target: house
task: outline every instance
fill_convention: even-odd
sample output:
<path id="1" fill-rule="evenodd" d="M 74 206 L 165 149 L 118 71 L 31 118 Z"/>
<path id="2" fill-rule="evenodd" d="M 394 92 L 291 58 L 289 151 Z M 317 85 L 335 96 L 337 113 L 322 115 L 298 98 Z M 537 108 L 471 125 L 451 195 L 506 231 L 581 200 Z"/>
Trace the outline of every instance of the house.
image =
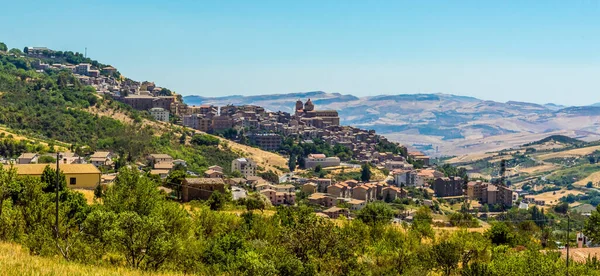
<path id="1" fill-rule="evenodd" d="M 235 186 L 236 185 L 245 185 L 247 181 L 246 179 L 242 178 L 229 178 L 224 181 L 229 185 Z"/>
<path id="2" fill-rule="evenodd" d="M 505 186 L 492 184 L 479 180 L 477 181 L 470 181 L 467 185 L 467 197 L 472 200 L 477 200 L 484 204 L 489 204 L 493 205 L 497 204 L 501 204 L 505 206 L 512 206 L 513 200 L 513 191 Z"/>
<path id="3" fill-rule="evenodd" d="M 268 183 L 260 183 L 262 184 L 258 184 L 254 186 L 254 189 L 258 192 L 269 189 L 273 189 L 273 185 L 272 185 Z"/>
<path id="4" fill-rule="evenodd" d="M 216 191 L 223 193 L 225 192 L 225 184 L 222 178 L 185 178 L 182 183 L 182 198 L 183 202 L 188 202 L 192 200 L 205 200 L 209 199 L 213 192 Z"/>
<path id="5" fill-rule="evenodd" d="M 366 206 L 366 201 L 362 200 L 355 199 L 351 199 L 351 200 L 347 202 L 350 206 L 350 208 L 352 211 L 356 211 L 360 210 Z"/>
<path id="6" fill-rule="evenodd" d="M 150 154 L 148 157 L 149 162 L 154 166 L 155 164 L 164 163 L 173 163 L 173 159 L 170 155 L 166 154 Z"/>
<path id="7" fill-rule="evenodd" d="M 397 186 L 401 187 L 408 186 L 416 186 L 417 175 L 416 171 L 410 169 L 406 170 L 402 169 L 397 169 L 391 172 L 394 178 L 394 182 Z"/>
<path id="8" fill-rule="evenodd" d="M 251 159 L 249 158 L 237 158 L 239 159 L 234 159 L 232 162 L 232 171 L 236 171 L 240 172 L 243 176 L 247 177 L 256 175 L 257 164 Z"/>
<path id="9" fill-rule="evenodd" d="M 305 168 L 310 169 L 310 168 L 314 168 L 319 165 L 324 168 L 327 167 L 332 167 L 339 166 L 340 164 L 340 159 L 337 157 L 326 157 L 326 155 L 322 154 L 310 154 L 304 159 L 305 161 Z"/>
<path id="10" fill-rule="evenodd" d="M 214 166 L 211 166 L 207 169 L 211 170 L 218 171 L 222 173 L 223 173 L 223 168 L 217 165 L 212 165 Z"/>
<path id="11" fill-rule="evenodd" d="M 417 152 L 419 151 L 415 152 L 409 152 L 408 155 L 411 158 L 415 160 L 420 161 L 422 162 L 425 167 L 429 166 L 430 160 L 430 158 L 421 152 Z"/>
<path id="12" fill-rule="evenodd" d="M 312 204 L 319 205 L 326 207 L 331 207 L 336 205 L 338 201 L 337 198 L 331 195 L 323 193 L 313 193 L 308 197 L 308 201 Z"/>
<path id="13" fill-rule="evenodd" d="M 93 189 L 101 183 L 101 173 L 93 164 L 59 164 L 59 170 L 64 173 L 67 186 L 71 188 Z M 17 175 L 24 176 L 41 177 L 46 166 L 49 166 L 55 170 L 56 165 L 40 164 L 18 164 L 14 165 Z M 5 167 L 5 169 L 9 169 L 9 167 Z"/>
<path id="14" fill-rule="evenodd" d="M 437 197 L 444 197 L 459 196 L 463 195 L 463 182 L 462 178 L 458 177 L 442 177 L 434 180 L 433 189 Z"/>
<path id="15" fill-rule="evenodd" d="M 266 196 L 270 200 L 272 204 L 276 206 L 285 204 L 290 205 L 296 204 L 295 203 L 296 198 L 295 193 L 281 192 L 277 192 L 276 190 L 272 189 L 266 189 L 261 191 L 260 192 L 260 193 Z"/>
<path id="16" fill-rule="evenodd" d="M 98 151 L 91 155 L 89 160 L 91 164 L 97 167 L 104 166 L 108 166 L 112 165 L 112 160 L 113 156 L 111 152 Z"/>
<path id="17" fill-rule="evenodd" d="M 333 180 L 324 178 L 320 178 L 315 180 L 316 182 L 318 191 L 326 191 L 327 187 L 331 185 Z"/>
<path id="18" fill-rule="evenodd" d="M 169 171 L 173 169 L 174 166 L 173 163 L 167 162 L 163 162 L 165 163 L 155 163 L 153 167 L 154 169 L 161 170 L 165 170 Z"/>
<path id="19" fill-rule="evenodd" d="M 337 183 L 335 184 L 327 187 L 327 193 L 336 197 L 349 198 L 351 195 L 351 189 L 347 186 L 341 183 Z"/>
<path id="20" fill-rule="evenodd" d="M 155 120 L 165 122 L 169 122 L 169 115 L 170 115 L 169 111 L 159 107 L 154 107 L 149 110 L 150 115 L 155 119 Z"/>
<path id="21" fill-rule="evenodd" d="M 173 160 L 173 166 L 180 165 L 184 167 L 187 167 L 187 162 L 184 160 L 180 159 L 177 159 Z M 210 170 L 210 167 L 209 168 Z M 222 170 L 221 171 L 222 173 Z"/>
<path id="22" fill-rule="evenodd" d="M 261 184 L 268 183 L 267 181 L 260 177 L 256 176 L 250 176 L 246 177 L 246 184 L 254 188 L 256 185 Z"/>
<path id="23" fill-rule="evenodd" d="M 335 207 L 330 207 L 330 208 L 323 211 L 323 213 L 327 215 L 328 217 L 332 219 L 336 219 L 339 218 L 340 214 L 342 216 L 349 217 L 349 210 L 346 208 L 341 208 L 337 207 L 333 206 Z"/>
<path id="24" fill-rule="evenodd" d="M 205 177 L 210 178 L 222 178 L 223 176 L 223 175 L 222 171 L 212 170 L 214 169 L 209 169 L 204 172 Z"/>
<path id="25" fill-rule="evenodd" d="M 34 153 L 22 153 L 17 159 L 16 165 L 17 164 L 32 164 L 37 163 L 39 156 L 38 154 Z"/>
<path id="26" fill-rule="evenodd" d="M 169 175 L 170 171 L 171 170 L 163 169 L 154 169 L 150 170 L 150 175 L 157 175 L 161 178 L 164 179 Z"/>
<path id="27" fill-rule="evenodd" d="M 294 185 L 288 184 L 283 184 L 281 185 L 273 185 L 272 188 L 278 192 L 295 193 L 296 188 L 295 187 Z"/>
<path id="28" fill-rule="evenodd" d="M 373 188 L 365 184 L 357 186 L 356 187 L 352 189 L 352 198 L 367 201 L 371 201 L 375 199 L 375 193 Z"/>
<path id="29" fill-rule="evenodd" d="M 404 189 L 392 186 L 387 187 L 383 188 L 382 195 L 384 201 L 389 202 L 393 201 L 398 198 L 406 198 L 408 194 L 407 193 Z"/>
<path id="30" fill-rule="evenodd" d="M 249 140 L 255 145 L 264 150 L 270 151 L 274 151 L 279 149 L 281 145 L 282 141 L 282 137 L 278 134 L 274 133 L 255 133 L 257 134 L 253 134 L 249 135 Z"/>
<path id="31" fill-rule="evenodd" d="M 308 194 L 312 194 L 317 192 L 317 184 L 312 182 L 309 182 L 302 185 L 301 191 L 304 193 Z"/>

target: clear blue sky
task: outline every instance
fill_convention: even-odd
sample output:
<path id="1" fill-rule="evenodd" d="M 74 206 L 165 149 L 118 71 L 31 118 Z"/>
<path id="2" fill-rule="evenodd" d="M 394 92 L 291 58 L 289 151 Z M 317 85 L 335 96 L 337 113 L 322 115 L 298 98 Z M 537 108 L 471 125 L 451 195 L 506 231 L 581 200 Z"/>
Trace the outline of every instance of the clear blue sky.
<path id="1" fill-rule="evenodd" d="M 86 46 L 90 57 L 117 67 L 123 74 L 137 80 L 150 80 L 185 95 L 216 96 L 238 94 L 246 95 L 320 90 L 362 96 L 381 94 L 420 93 L 448 93 L 501 101 L 516 100 L 542 103 L 551 102 L 570 105 L 584 105 L 600 101 L 600 0 L 569 1 L 326 1 L 119 1 L 105 0 L 101 1 L 1 1 L 0 39 L 10 47 L 43 46 L 60 50 L 83 51 Z"/>

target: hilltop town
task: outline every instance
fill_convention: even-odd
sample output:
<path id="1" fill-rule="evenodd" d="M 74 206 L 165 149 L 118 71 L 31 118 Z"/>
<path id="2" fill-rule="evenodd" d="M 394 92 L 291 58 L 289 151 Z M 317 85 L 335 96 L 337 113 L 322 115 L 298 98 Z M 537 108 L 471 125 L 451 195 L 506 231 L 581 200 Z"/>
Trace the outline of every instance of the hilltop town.
<path id="1" fill-rule="evenodd" d="M 490 154 L 479 159 L 463 156 L 439 160 L 391 141 L 371 130 L 341 125 L 338 110 L 321 110 L 310 98 L 296 100 L 292 113 L 271 110 L 255 105 L 186 105 L 178 93 L 149 81 L 137 81 L 126 78 L 115 67 L 97 62 L 79 53 L 56 51 L 42 47 L 27 47 L 22 51 L 0 51 L 0 77 L 7 81 L 0 84 L 1 107 L 6 116 L 0 116 L 1 199 L 7 203 L 2 219 L 10 222 L 14 240 L 30 247 L 34 254 L 57 253 L 51 242 L 57 240 L 68 246 L 84 240 L 74 250 L 91 250 L 91 244 L 101 248 L 98 260 L 117 253 L 128 257 L 114 262 L 140 268 L 133 258 L 151 252 L 144 266 L 160 268 L 166 258 L 178 272 L 183 265 L 183 248 L 203 257 L 191 263 L 208 263 L 214 271 L 196 267 L 194 272 L 235 271 L 260 258 L 241 253 L 246 263 L 231 270 L 220 266 L 237 257 L 231 248 L 265 240 L 282 242 L 288 252 L 304 251 L 307 243 L 348 232 L 354 235 L 371 234 L 369 247 L 387 246 L 401 250 L 390 241 L 400 237 L 410 239 L 410 246 L 425 247 L 429 254 L 443 254 L 449 251 L 438 238 L 445 235 L 462 241 L 463 235 L 473 235 L 476 245 L 463 250 L 456 242 L 451 249 L 458 255 L 489 246 L 542 246 L 549 249 L 561 249 L 560 231 L 565 219 L 580 224 L 575 244 L 584 252 L 594 245 L 592 228 L 583 229 L 584 222 L 594 217 L 593 199 L 580 197 L 583 187 L 561 187 L 563 180 L 545 174 L 556 162 L 568 170 L 596 168 L 597 146 L 580 141 L 567 141 L 560 148 L 548 141 Z M 60 221 L 53 235 L 50 219 L 36 224 L 30 211 L 54 209 L 53 200 L 61 203 Z M 128 230 L 145 234 L 149 244 L 131 250 Z M 556 187 L 565 194 L 547 202 L 538 195 Z M 523 166 L 540 167 L 544 174 L 514 174 Z M 572 159 L 562 157 L 558 152 L 586 148 L 585 152 Z M 336 237 L 329 240 L 342 253 L 354 238 L 341 242 Z M 322 253 L 320 260 L 332 252 L 329 247 L 318 244 Z M 291 260 L 311 262 L 308 257 L 294 255 Z M 243 232 L 243 237 L 227 234 L 224 229 Z M 334 258 L 349 258 L 353 253 L 347 252 Z M 78 258 L 63 252 L 66 260 Z M 583 163 L 593 157 L 593 167 Z M 580 201 L 581 205 L 569 206 L 570 201 Z M 484 161 L 495 164 L 482 169 Z M 444 267 L 438 259 L 435 267 Z M 595 190 L 593 183 L 586 189 Z M 368 264 L 370 270 L 378 265 Z"/>

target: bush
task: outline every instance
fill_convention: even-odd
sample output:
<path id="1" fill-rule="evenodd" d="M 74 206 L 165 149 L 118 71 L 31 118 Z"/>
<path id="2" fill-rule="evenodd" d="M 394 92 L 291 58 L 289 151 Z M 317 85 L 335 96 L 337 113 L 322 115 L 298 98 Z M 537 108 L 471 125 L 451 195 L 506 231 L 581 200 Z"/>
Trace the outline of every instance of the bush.
<path id="1" fill-rule="evenodd" d="M 196 134 L 191 138 L 191 143 L 196 145 L 203 146 L 217 146 L 220 144 L 220 140 L 217 138 L 213 136 L 206 134 Z"/>

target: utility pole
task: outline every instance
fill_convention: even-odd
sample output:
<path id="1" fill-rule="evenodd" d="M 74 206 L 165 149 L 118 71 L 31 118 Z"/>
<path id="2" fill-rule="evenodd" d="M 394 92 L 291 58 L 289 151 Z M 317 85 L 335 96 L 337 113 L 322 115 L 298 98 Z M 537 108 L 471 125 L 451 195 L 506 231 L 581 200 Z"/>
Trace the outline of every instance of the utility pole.
<path id="1" fill-rule="evenodd" d="M 85 47 L 85 52 L 84 57 L 87 58 L 87 47 Z"/>
<path id="2" fill-rule="evenodd" d="M 569 244 L 570 226 L 570 217 L 567 213 L 568 224 L 567 225 L 567 233 L 566 250 L 566 275 L 568 276 L 569 274 Z"/>
<path id="3" fill-rule="evenodd" d="M 57 159 L 56 168 L 56 187 L 55 185 L 56 193 L 56 200 L 55 198 L 56 208 L 55 226 L 56 232 L 56 238 L 58 241 L 59 235 L 59 188 L 60 176 L 59 172 L 60 154 L 58 151 L 57 154 L 56 161 Z"/>

